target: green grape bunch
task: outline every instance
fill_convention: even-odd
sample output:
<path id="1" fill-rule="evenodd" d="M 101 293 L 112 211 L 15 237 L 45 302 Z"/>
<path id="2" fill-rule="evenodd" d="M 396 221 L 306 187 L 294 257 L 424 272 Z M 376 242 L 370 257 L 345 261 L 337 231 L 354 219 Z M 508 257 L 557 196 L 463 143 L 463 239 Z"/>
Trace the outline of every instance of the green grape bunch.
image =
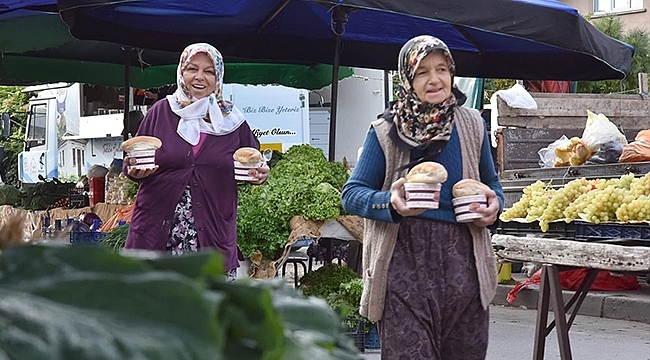
<path id="1" fill-rule="evenodd" d="M 536 182 L 524 188 L 522 196 L 519 201 L 513 204 L 512 207 L 503 212 L 500 216 L 501 221 L 508 221 L 519 218 L 526 218 L 531 205 L 534 201 L 535 197 L 541 193 L 545 193 L 545 188 L 547 184 L 541 181 L 536 181 Z"/>
<path id="2" fill-rule="evenodd" d="M 540 229 L 544 232 L 548 231 L 549 225 L 550 222 L 564 218 L 564 210 L 575 200 L 581 195 L 587 192 L 590 188 L 590 184 L 585 177 L 573 180 L 557 190 L 539 218 Z"/>
<path id="3" fill-rule="evenodd" d="M 616 211 L 616 217 L 618 221 L 625 222 L 634 222 L 641 221 L 646 222 L 650 221 L 650 195 L 641 195 L 627 203 L 621 205 Z"/>

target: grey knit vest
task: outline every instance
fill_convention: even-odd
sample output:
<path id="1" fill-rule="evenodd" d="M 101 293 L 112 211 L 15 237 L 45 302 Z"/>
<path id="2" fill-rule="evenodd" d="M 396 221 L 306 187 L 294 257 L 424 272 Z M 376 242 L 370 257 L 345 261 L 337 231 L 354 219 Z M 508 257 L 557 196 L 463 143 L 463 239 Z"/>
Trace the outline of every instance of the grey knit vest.
<path id="1" fill-rule="evenodd" d="M 374 321 L 380 320 L 383 314 L 388 270 L 394 249 L 399 228 L 399 224 L 385 222 L 366 219 L 364 228 L 363 255 L 362 259 L 364 287 L 361 301 L 360 314 Z M 480 180 L 479 169 L 482 141 L 484 137 L 484 125 L 478 111 L 461 107 L 455 107 L 455 126 L 460 139 L 463 174 L 463 178 L 470 178 Z M 470 223 L 468 227 L 473 237 L 474 253 L 480 290 L 480 297 L 483 307 L 487 308 L 496 293 L 497 279 L 496 260 L 492 249 L 489 231 L 485 228 L 479 228 Z M 404 175 L 394 171 L 397 167 L 407 164 L 410 159 L 410 151 L 401 151 L 388 136 L 391 124 L 382 118 L 372 123 L 386 159 L 386 175 L 383 183 L 382 190 L 390 189 L 391 184 Z"/>

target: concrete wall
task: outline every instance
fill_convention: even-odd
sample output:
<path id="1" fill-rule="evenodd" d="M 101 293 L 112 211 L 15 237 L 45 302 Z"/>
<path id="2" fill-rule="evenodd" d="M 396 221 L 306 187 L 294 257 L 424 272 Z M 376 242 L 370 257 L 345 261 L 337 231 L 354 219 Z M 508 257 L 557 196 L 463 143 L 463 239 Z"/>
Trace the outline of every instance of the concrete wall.
<path id="1" fill-rule="evenodd" d="M 641 28 L 650 31 L 650 0 L 633 0 L 636 1 L 643 1 L 642 9 L 613 13 L 611 14 L 620 17 L 626 30 L 629 30 L 637 28 Z M 593 21 L 608 15 L 602 14 L 594 14 L 594 0 L 562 0 L 562 2 L 577 9 L 582 15 L 593 14 L 591 18 Z"/>

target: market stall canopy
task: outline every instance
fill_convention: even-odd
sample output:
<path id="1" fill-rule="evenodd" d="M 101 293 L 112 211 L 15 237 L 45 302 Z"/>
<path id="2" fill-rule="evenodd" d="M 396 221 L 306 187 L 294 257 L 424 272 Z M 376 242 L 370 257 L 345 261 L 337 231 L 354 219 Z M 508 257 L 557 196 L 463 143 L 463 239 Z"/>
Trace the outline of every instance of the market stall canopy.
<path id="1" fill-rule="evenodd" d="M 0 85 L 29 85 L 59 82 L 80 82 L 96 85 L 123 87 L 125 82 L 124 72 L 127 54 L 123 46 L 109 42 L 89 40 L 79 40 L 70 35 L 69 30 L 58 13 L 42 9 L 46 1 L 33 1 L 38 10 L 23 7 L 1 13 L 4 8 L 0 7 Z M 332 83 L 332 66 L 321 64 L 270 64 L 255 62 L 236 62 L 226 61 L 225 82 L 245 84 L 275 84 L 312 90 L 319 89 Z M 142 49 L 132 50 L 130 73 L 130 83 L 132 87 L 147 89 L 175 83 L 177 62 L 181 51 L 165 51 Z M 340 69 L 339 79 L 351 76 L 353 71 L 350 67 Z M 56 1 L 50 0 L 50 4 L 56 6 Z"/>
<path id="2" fill-rule="evenodd" d="M 395 69 L 399 48 L 409 39 L 420 34 L 432 34 L 444 40 L 451 49 L 457 64 L 458 75 L 472 77 L 560 80 L 595 80 L 623 78 L 630 68 L 634 48 L 600 32 L 572 8 L 554 0 L 321 0 L 242 0 L 235 2 L 228 0 L 185 0 L 58 0 L 59 9 L 73 36 L 81 39 L 108 41 L 138 47 L 169 51 L 179 51 L 190 43 L 204 41 L 215 45 L 226 56 L 298 63 L 335 63 L 333 52 L 337 36 L 332 29 L 338 29 L 344 46 L 340 54 L 341 65 L 383 69 Z"/>

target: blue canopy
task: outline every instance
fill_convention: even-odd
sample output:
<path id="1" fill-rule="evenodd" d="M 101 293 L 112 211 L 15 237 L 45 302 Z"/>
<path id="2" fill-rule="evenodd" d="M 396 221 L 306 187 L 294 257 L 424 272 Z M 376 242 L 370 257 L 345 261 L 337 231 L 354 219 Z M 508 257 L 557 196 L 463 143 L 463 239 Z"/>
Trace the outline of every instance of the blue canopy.
<path id="1" fill-rule="evenodd" d="M 99 0 L 57 0 L 61 14 L 76 38 L 110 41 L 142 48 L 178 51 L 190 43 L 202 41 L 215 45 L 225 56 L 299 63 L 335 63 L 334 49 L 337 35 L 332 31 L 338 29 L 343 46 L 339 56 L 341 65 L 395 70 L 398 50 L 409 39 L 420 34 L 430 34 L 439 37 L 448 44 L 455 58 L 459 75 L 474 77 L 559 80 L 595 80 L 623 78 L 630 68 L 634 48 L 600 32 L 571 7 L 554 0 L 266 0 Z"/>
<path id="2" fill-rule="evenodd" d="M 57 82 L 82 82 L 87 84 L 120 87 L 124 87 L 127 52 L 123 46 L 105 41 L 80 40 L 73 37 L 58 13 L 56 0 L 30 0 L 26 1 L 10 1 L 0 7 L 0 85 L 30 85 Z M 319 89 L 330 84 L 332 80 L 332 66 L 321 64 L 269 64 L 237 59 L 228 59 L 225 65 L 225 81 L 229 83 L 256 84 L 279 84 L 296 88 Z M 176 83 L 176 69 L 180 51 L 162 51 L 146 49 L 130 52 L 129 82 L 131 86 L 144 89 Z M 351 68 L 346 67 L 339 70 L 339 80 L 354 73 Z"/>

